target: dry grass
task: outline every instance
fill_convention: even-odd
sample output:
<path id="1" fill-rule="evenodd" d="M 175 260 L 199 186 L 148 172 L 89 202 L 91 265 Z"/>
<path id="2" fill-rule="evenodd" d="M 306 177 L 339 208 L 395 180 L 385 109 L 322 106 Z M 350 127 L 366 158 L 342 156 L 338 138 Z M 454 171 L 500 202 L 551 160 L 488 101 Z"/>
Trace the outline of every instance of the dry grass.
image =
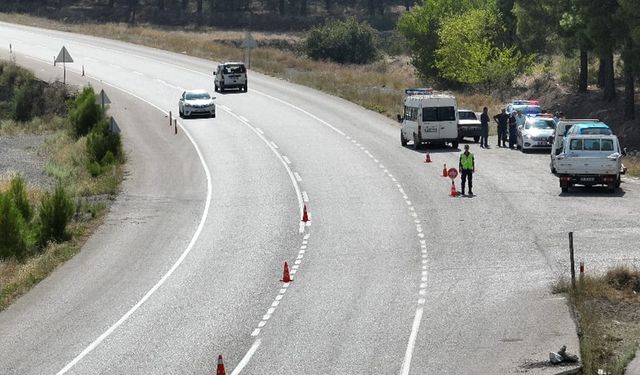
<path id="1" fill-rule="evenodd" d="M 627 172 L 629 175 L 636 176 L 640 176 L 640 156 L 628 156 L 626 157 L 625 157 L 623 162 L 625 166 L 626 168 L 627 166 Z"/>
<path id="2" fill-rule="evenodd" d="M 575 290 L 570 290 L 570 298 L 576 309 L 582 333 L 580 342 L 583 367 L 583 374 L 595 374 L 600 368 L 612 375 L 622 375 L 626 366 L 633 358 L 640 344 L 640 287 L 640 271 L 626 268 L 620 267 L 611 270 L 602 276 L 586 276 L 578 282 Z M 558 283 L 568 289 L 568 283 Z"/>

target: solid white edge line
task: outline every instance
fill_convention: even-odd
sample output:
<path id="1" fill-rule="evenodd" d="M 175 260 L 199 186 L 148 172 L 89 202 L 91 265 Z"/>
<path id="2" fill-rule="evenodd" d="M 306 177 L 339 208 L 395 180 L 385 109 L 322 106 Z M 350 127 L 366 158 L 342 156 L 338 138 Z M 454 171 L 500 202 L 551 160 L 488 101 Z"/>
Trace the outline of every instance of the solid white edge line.
<path id="1" fill-rule="evenodd" d="M 423 308 L 419 307 L 416 311 L 413 323 L 412 328 L 407 347 L 400 375 L 409 375 L 412 357 L 414 349 L 418 331 L 420 326 L 423 313 Z"/>
<path id="2" fill-rule="evenodd" d="M 238 364 L 231 374 L 232 375 L 238 375 L 249 362 L 252 356 L 254 355 L 261 343 L 261 339 L 256 339 L 256 340 L 253 344 L 249 350 Z"/>
<path id="3" fill-rule="evenodd" d="M 179 123 L 182 130 L 187 136 L 192 144 L 197 153 L 205 173 L 207 182 L 207 192 L 204 210 L 198 226 L 187 247 L 175 263 L 155 285 L 129 310 L 116 322 L 91 343 L 79 354 L 75 358 L 55 374 L 62 375 L 68 371 L 93 350 L 122 324 L 159 289 L 180 265 L 193 248 L 203 229 L 207 218 L 210 207 L 212 195 L 212 181 L 209 169 L 199 148 L 195 141 L 187 130 Z M 161 108 L 154 104 L 126 90 L 104 81 L 101 83 L 110 86 L 142 101 L 152 106 L 168 116 L 168 113 Z M 96 77 L 88 76 L 86 77 L 99 81 Z M 35 60 L 44 61 L 41 59 L 28 57 Z"/>

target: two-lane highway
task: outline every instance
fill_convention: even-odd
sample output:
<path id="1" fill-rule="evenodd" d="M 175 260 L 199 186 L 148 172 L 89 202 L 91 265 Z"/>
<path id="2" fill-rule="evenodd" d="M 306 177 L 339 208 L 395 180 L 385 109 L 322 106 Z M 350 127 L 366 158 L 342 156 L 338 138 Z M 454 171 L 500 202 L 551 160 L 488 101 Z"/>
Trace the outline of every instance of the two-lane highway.
<path id="1" fill-rule="evenodd" d="M 212 373 L 219 353 L 234 374 L 461 374 L 514 373 L 524 364 L 546 359 L 548 352 L 564 345 L 577 352 L 577 338 L 565 299 L 549 294 L 549 286 L 566 267 L 565 238 L 568 229 L 591 242 L 582 254 L 587 262 L 639 261 L 631 255 L 630 240 L 638 234 L 638 186 L 625 182 L 623 195 L 560 195 L 556 180 L 547 172 L 547 155 L 526 155 L 504 149 L 474 150 L 478 165 L 473 198 L 448 198 L 449 180 L 439 176 L 443 162 L 456 167 L 458 150 L 433 151 L 434 164 L 424 164 L 424 154 L 399 146 L 398 126 L 386 118 L 339 99 L 249 71 L 249 93 L 217 94 L 218 118 L 183 120 L 177 136 L 172 135 L 160 110 L 177 112 L 177 98 L 184 88 L 212 88 L 214 62 L 97 38 L 0 24 L 0 49 L 12 43 L 19 64 L 33 67 L 44 76 L 54 68 L 43 66 L 64 44 L 77 62 L 66 67 L 78 74 L 83 64 L 88 77 L 70 76 L 73 81 L 103 87 L 114 98 L 112 108 L 122 119 L 123 133 L 131 159 L 131 174 L 106 224 L 79 255 L 0 315 L 0 373 L 55 373 L 64 368 L 71 373 Z M 301 203 L 307 203 L 312 221 L 300 234 Z M 287 285 L 280 282 L 283 261 L 290 263 L 294 281 Z M 553 369 L 537 369 L 537 373 L 553 373 Z"/>

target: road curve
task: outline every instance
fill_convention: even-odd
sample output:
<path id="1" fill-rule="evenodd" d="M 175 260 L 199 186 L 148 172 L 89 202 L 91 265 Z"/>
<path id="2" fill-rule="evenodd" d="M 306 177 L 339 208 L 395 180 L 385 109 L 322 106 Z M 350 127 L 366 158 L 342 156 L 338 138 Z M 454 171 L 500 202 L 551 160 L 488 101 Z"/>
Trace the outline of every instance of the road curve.
<path id="1" fill-rule="evenodd" d="M 251 72 L 248 94 L 218 94 L 218 117 L 213 120 L 183 120 L 178 136 L 172 134 L 160 109 L 176 111 L 176 99 L 183 88 L 211 87 L 213 62 L 102 39 L 0 24 L 0 49 L 11 43 L 20 64 L 36 67 L 41 76 L 52 70 L 44 65 L 64 44 L 77 62 L 68 66 L 72 80 L 106 88 L 122 128 L 131 161 L 131 174 L 106 223 L 76 257 L 0 315 L 0 372 L 14 374 L 71 373 L 212 373 L 218 352 L 224 354 L 228 369 L 247 374 L 424 374 L 428 373 L 475 374 L 519 372 L 565 343 L 574 353 L 578 350 L 575 329 L 565 299 L 549 294 L 549 285 L 567 270 L 566 231 L 576 232 L 578 255 L 594 271 L 614 263 L 639 263 L 631 245 L 638 234 L 638 184 L 626 179 L 621 191 L 612 196 L 593 189 L 560 195 L 556 179 L 548 173 L 546 154 L 525 155 L 504 149 L 475 150 L 478 166 L 474 198 L 448 198 L 449 181 L 439 176 L 443 163 L 456 166 L 456 150 L 429 150 L 435 163 L 423 164 L 424 154 L 399 146 L 397 125 L 378 115 L 328 95 Z M 116 329 L 108 331 L 163 278 L 188 247 L 200 225 L 202 229 L 189 253 L 166 281 Z M 300 200 L 307 201 L 313 224 L 299 233 Z M 292 265 L 294 282 L 283 285 L 279 280 L 285 259 Z M 188 131 L 202 156 L 202 161 L 182 130 Z M 211 201 L 203 164 L 211 175 Z M 534 368 L 535 373 L 553 373 L 553 369 Z M 104 332 L 111 332 L 97 345 L 91 346 Z M 88 77 L 77 77 L 83 64 Z M 87 347 L 92 350 L 74 362 Z"/>

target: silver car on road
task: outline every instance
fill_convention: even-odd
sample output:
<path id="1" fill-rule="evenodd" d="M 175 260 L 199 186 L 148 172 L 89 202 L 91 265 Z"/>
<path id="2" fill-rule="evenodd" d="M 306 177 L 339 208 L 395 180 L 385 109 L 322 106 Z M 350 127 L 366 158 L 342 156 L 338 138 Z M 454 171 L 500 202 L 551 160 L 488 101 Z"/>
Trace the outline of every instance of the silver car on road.
<path id="1" fill-rule="evenodd" d="M 215 98 L 210 96 L 208 92 L 204 90 L 188 90 L 183 93 L 179 100 L 179 113 L 180 117 L 201 116 L 216 118 L 216 107 L 214 101 Z"/>

